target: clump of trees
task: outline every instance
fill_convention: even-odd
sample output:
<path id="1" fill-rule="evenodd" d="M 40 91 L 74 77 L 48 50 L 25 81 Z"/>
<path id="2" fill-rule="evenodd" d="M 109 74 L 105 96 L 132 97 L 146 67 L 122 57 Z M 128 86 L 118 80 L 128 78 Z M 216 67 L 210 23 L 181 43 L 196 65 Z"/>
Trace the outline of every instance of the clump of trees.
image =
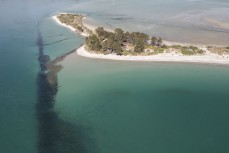
<path id="1" fill-rule="evenodd" d="M 205 52 L 201 49 L 200 49 L 197 47 L 190 45 L 192 46 L 184 46 L 178 45 L 174 45 L 170 47 L 178 50 L 179 50 L 181 54 L 188 55 L 202 54 Z"/>
<path id="2" fill-rule="evenodd" d="M 57 16 L 58 18 L 61 22 L 71 26 L 78 30 L 80 32 L 84 32 L 84 29 L 81 23 L 81 21 L 83 17 L 82 15 L 74 14 L 59 14 L 61 15 Z"/>
<path id="3" fill-rule="evenodd" d="M 171 49 L 175 51 L 186 55 L 203 54 L 204 52 L 203 50 L 197 47 L 193 46 L 179 46 L 181 45 L 166 46 L 163 42 L 162 38 L 154 36 L 150 38 L 147 34 L 140 32 L 126 32 L 119 28 L 115 29 L 114 32 L 107 31 L 102 27 L 97 28 L 94 33 L 83 26 L 82 21 L 83 16 L 75 14 L 61 14 L 57 16 L 61 22 L 71 26 L 78 30 L 79 33 L 86 32 L 91 35 L 86 38 L 86 45 L 88 49 L 94 51 L 101 52 L 105 54 L 114 53 L 119 55 L 137 54 L 145 52 L 147 53 L 154 54 L 163 53 L 166 48 L 168 52 Z M 215 52 L 219 54 L 229 54 L 229 47 L 217 47 L 209 46 L 208 48 L 211 52 Z"/>
<path id="4" fill-rule="evenodd" d="M 162 47 L 163 44 L 162 39 L 163 38 L 158 37 L 160 38 L 156 38 L 154 35 L 151 39 L 151 45 L 156 46 Z"/>
<path id="5" fill-rule="evenodd" d="M 86 44 L 89 49 L 95 51 L 100 51 L 102 47 L 101 46 L 100 42 L 97 36 L 93 34 L 93 35 L 88 36 L 90 37 L 86 37 Z"/>
<path id="6" fill-rule="evenodd" d="M 138 39 L 135 44 L 134 51 L 135 52 L 139 53 L 144 52 L 145 46 L 144 41 L 140 39 Z"/>
<path id="7" fill-rule="evenodd" d="M 76 29 L 80 32 L 84 32 L 84 29 L 80 26 L 76 26 Z"/>
<path id="8" fill-rule="evenodd" d="M 162 40 L 163 39 L 154 37 L 155 39 L 153 43 L 151 37 L 151 41 L 148 35 L 144 33 L 138 32 L 131 32 L 133 33 L 128 32 L 124 32 L 122 29 L 118 28 L 114 30 L 114 32 L 105 31 L 103 27 L 98 27 L 95 31 L 96 33 L 86 38 L 86 42 L 87 46 L 90 50 L 97 51 L 98 51 L 109 54 L 110 53 L 115 53 L 118 55 L 122 55 L 124 50 L 126 50 L 126 45 L 131 45 L 135 48 L 131 51 L 133 52 L 140 53 L 144 52 L 146 44 L 147 45 L 163 46 L 162 45 Z"/>

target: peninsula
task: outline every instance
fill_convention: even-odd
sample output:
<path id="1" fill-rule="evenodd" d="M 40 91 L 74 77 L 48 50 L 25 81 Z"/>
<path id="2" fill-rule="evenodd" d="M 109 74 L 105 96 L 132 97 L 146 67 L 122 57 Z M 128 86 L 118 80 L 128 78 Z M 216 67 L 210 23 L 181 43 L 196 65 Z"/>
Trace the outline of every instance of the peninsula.
<path id="1" fill-rule="evenodd" d="M 187 45 L 179 43 L 174 43 L 163 41 L 162 38 L 158 38 L 154 36 L 150 36 L 144 33 L 138 32 L 126 32 L 122 29 L 118 28 L 113 31 L 106 30 L 102 27 L 95 28 L 91 28 L 91 26 L 86 26 L 83 22 L 84 16 L 77 14 L 67 14 L 63 13 L 52 17 L 57 23 L 68 28 L 73 31 L 78 33 L 84 37 L 85 37 L 85 44 L 77 49 L 77 53 L 81 56 L 92 58 L 96 58 L 116 60 L 123 60 L 146 61 L 156 61 L 179 62 L 191 62 L 200 63 L 223 64 L 229 64 L 229 47 L 215 46 L 207 46 Z"/>

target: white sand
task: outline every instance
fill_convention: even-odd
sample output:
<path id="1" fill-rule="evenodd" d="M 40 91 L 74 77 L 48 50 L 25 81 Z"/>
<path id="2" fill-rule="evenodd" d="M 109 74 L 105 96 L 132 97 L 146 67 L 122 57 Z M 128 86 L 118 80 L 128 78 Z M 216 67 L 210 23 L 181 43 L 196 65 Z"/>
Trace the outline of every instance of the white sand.
<path id="1" fill-rule="evenodd" d="M 142 61 L 169 62 L 183 62 L 200 63 L 219 64 L 229 65 L 229 61 L 228 57 L 225 57 L 219 56 L 215 54 L 208 53 L 205 55 L 200 56 L 196 55 L 192 56 L 185 56 L 177 54 L 168 53 L 164 53 L 156 55 L 148 56 L 120 56 L 113 54 L 103 55 L 105 54 L 99 54 L 91 52 L 88 52 L 86 49 L 85 51 L 85 46 L 83 46 L 77 49 L 77 51 L 78 55 L 90 58 L 108 59 L 113 60 L 119 60 L 138 61 Z"/>
<path id="2" fill-rule="evenodd" d="M 90 58 L 106 59 L 115 60 L 120 60 L 137 61 L 141 61 L 170 62 L 180 62 L 199 63 L 219 64 L 229 65 L 229 55 L 219 56 L 221 55 L 211 53 L 205 48 L 207 47 L 200 45 L 202 46 L 197 46 L 207 52 L 203 55 L 195 55 L 187 56 L 175 53 L 164 53 L 156 55 L 144 56 L 129 56 L 131 55 L 125 56 L 121 56 L 114 54 L 109 54 L 107 55 L 90 52 L 89 53 L 86 49 L 85 51 L 85 46 L 83 46 L 77 49 L 77 51 L 78 55 Z M 52 17 L 58 24 L 68 28 L 76 33 L 76 29 L 70 26 L 60 22 L 56 15 Z M 187 45 L 187 44 L 171 42 L 166 41 L 165 43 L 168 45 L 173 45 L 177 44 L 182 45 Z M 95 30 L 95 27 L 94 27 L 87 24 L 84 26 L 93 31 Z M 83 36 L 88 36 L 88 34 L 84 33 L 79 33 Z"/>
<path id="3" fill-rule="evenodd" d="M 89 25 L 87 21 L 86 23 L 86 17 L 83 17 L 82 22 L 82 24 L 90 30 L 94 32 L 96 29 L 97 28 L 99 28 L 97 26 L 90 24 Z"/>
<path id="4" fill-rule="evenodd" d="M 76 29 L 68 25 L 61 22 L 57 17 L 58 16 L 52 16 L 52 20 L 53 18 L 59 25 L 69 28 L 71 31 L 76 32 Z"/>

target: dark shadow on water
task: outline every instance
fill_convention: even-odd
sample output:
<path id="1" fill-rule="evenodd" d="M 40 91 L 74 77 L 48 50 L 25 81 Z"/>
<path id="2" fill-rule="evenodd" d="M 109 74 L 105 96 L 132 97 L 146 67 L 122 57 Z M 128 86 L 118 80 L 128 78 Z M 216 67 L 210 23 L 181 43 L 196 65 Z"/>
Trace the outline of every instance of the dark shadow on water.
<path id="1" fill-rule="evenodd" d="M 56 34 L 47 36 L 45 37 L 52 37 L 63 36 L 65 34 Z"/>
<path id="2" fill-rule="evenodd" d="M 51 43 L 44 44 L 44 46 L 46 46 L 50 45 L 64 41 L 71 39 L 69 38 L 64 38 L 66 39 L 62 39 Z"/>
<path id="3" fill-rule="evenodd" d="M 38 36 L 37 43 L 39 50 L 39 58 L 38 58 L 40 66 L 40 71 L 37 76 L 38 98 L 36 109 L 37 109 L 38 129 L 38 153 L 95 153 L 97 149 L 95 144 L 93 140 L 89 136 L 89 129 L 81 125 L 74 125 L 60 118 L 54 110 L 55 101 L 55 97 L 58 91 L 58 86 L 57 77 L 56 73 L 52 74 L 55 78 L 55 82 L 51 83 L 48 79 L 48 73 L 52 73 L 52 71 L 48 72 L 49 68 L 48 68 L 47 64 L 51 62 L 48 55 L 44 55 L 43 48 L 44 45 L 40 31 L 38 31 Z"/>

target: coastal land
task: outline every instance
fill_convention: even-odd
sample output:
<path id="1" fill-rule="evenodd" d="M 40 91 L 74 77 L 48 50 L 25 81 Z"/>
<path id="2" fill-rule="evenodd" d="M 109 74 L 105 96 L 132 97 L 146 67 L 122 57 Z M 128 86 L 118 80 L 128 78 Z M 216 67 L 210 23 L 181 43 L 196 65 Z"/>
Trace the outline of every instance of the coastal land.
<path id="1" fill-rule="evenodd" d="M 95 27 L 91 25 L 86 24 L 82 21 L 86 18 L 84 16 L 76 14 L 70 14 L 62 13 L 52 17 L 58 24 L 67 28 L 79 34 L 85 38 L 85 44 L 81 46 L 76 50 L 78 55 L 90 58 L 106 59 L 113 60 L 143 61 L 176 62 L 203 63 L 216 64 L 220 64 L 229 65 L 229 47 L 219 46 L 215 46 L 195 45 L 178 43 L 165 41 L 160 38 L 152 36 L 151 38 L 146 34 L 139 32 L 124 32 L 122 29 L 118 28 L 113 31 L 106 30 L 102 27 Z"/>

